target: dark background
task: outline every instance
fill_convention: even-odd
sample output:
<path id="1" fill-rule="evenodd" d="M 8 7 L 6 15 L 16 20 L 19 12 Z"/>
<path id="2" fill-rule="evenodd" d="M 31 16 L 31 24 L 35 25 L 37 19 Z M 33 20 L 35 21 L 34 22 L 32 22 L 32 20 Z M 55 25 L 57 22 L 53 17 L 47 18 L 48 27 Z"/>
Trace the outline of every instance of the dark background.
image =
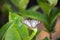
<path id="1" fill-rule="evenodd" d="M 5 14 L 5 12 L 3 17 L 2 14 L 2 13 L 0 9 L 0 27 L 4 25 L 8 20 L 8 14 Z M 28 3 L 27 9 L 33 6 L 38 5 L 36 0 L 30 0 L 29 5 Z M 59 0 L 57 5 L 56 6 L 57 8 L 60 7 L 60 0 Z M 1 9 L 1 6 L 0 8 Z"/>
<path id="2" fill-rule="evenodd" d="M 30 8 L 32 6 L 38 5 L 36 0 L 30 0 L 30 1 L 27 8 Z M 60 0 L 58 0 L 58 5 L 57 3 L 56 7 L 60 7 Z"/>

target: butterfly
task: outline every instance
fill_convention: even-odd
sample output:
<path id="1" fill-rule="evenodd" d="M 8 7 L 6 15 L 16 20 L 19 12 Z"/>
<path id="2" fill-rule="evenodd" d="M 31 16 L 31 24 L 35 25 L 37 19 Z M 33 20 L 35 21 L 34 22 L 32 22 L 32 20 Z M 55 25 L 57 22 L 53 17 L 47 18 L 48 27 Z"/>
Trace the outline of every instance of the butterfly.
<path id="1" fill-rule="evenodd" d="M 37 20 L 25 20 L 22 22 L 28 26 L 29 27 L 33 27 L 34 29 L 37 25 L 38 24 L 41 22 Z"/>

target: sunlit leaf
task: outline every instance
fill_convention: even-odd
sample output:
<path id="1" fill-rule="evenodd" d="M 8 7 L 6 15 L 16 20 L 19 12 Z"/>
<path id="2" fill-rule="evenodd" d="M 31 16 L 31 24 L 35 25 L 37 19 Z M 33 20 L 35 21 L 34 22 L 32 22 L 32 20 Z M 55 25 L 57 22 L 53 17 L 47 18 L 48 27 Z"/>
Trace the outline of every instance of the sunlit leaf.
<path id="1" fill-rule="evenodd" d="M 16 14 L 18 13 L 13 12 L 9 12 L 9 21 L 13 21 L 19 18 L 22 20 L 20 21 L 23 21 L 23 17 L 22 17 L 18 15 Z"/>
<path id="2" fill-rule="evenodd" d="M 23 21 L 21 16 L 14 14 L 10 13 L 10 17 L 9 15 L 10 21 L 13 20 L 17 19 L 15 26 L 16 25 L 17 25 L 17 29 L 18 29 L 21 35 L 21 38 L 24 40 L 31 40 L 35 35 L 37 31 L 37 28 L 31 28 L 29 29 L 33 31 L 29 37 L 28 28 L 24 23 L 23 25 L 22 21 Z M 20 22 L 20 20 L 21 20 L 21 21 Z"/>
<path id="3" fill-rule="evenodd" d="M 24 24 L 23 24 L 21 20 L 23 19 L 19 16 L 15 16 L 17 15 L 15 14 L 10 13 L 10 17 L 9 17 L 11 22 L 12 19 L 13 21 L 16 20 L 13 25 L 14 26 L 10 27 L 6 33 L 5 38 L 5 40 L 29 40 L 29 38 L 28 27 Z M 12 17 L 12 15 L 13 15 L 13 16 Z M 16 17 L 17 17 L 17 18 L 16 19 Z"/>
<path id="4" fill-rule="evenodd" d="M 9 22 L 3 26 L 0 30 L 0 40 L 2 40 L 3 37 L 6 32 L 9 28 L 11 25 L 12 27 L 13 22 Z"/>
<path id="5" fill-rule="evenodd" d="M 5 40 L 21 40 L 21 36 L 17 28 L 15 22 L 12 26 L 12 27 L 9 28 L 5 35 Z"/>
<path id="6" fill-rule="evenodd" d="M 16 22 L 17 25 L 20 32 L 21 36 L 23 40 L 29 40 L 29 37 L 28 28 L 25 24 L 21 23 L 20 22 L 19 18 Z"/>
<path id="7" fill-rule="evenodd" d="M 48 0 L 48 2 L 49 2 L 51 6 L 55 6 L 57 4 L 58 0 Z"/>

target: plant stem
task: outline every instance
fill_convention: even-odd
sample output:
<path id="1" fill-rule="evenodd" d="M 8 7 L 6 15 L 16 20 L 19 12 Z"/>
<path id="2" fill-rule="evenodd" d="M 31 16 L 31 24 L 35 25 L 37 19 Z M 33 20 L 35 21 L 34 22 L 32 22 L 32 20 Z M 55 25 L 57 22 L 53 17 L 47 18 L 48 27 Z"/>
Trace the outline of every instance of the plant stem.
<path id="1" fill-rule="evenodd" d="M 52 40 L 52 34 L 50 33 L 49 32 L 50 36 L 50 40 Z"/>

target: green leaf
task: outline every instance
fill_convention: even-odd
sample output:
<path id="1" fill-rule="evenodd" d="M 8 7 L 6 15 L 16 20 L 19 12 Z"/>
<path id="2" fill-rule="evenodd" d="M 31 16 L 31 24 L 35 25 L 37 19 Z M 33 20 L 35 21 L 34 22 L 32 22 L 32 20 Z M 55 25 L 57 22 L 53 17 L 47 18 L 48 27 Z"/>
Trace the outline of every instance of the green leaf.
<path id="1" fill-rule="evenodd" d="M 6 3 L 4 4 L 3 4 L 2 8 L 2 12 L 11 11 L 12 11 L 11 5 L 10 5 Z"/>
<path id="2" fill-rule="evenodd" d="M 22 10 L 26 9 L 27 5 L 29 1 L 30 0 L 10 0 L 13 4 L 21 10 Z"/>
<path id="3" fill-rule="evenodd" d="M 42 14 L 36 11 L 26 10 L 22 12 L 17 13 L 19 14 L 18 15 L 28 18 L 36 19 L 37 20 L 41 21 L 45 24 L 48 25 L 48 23 L 46 17 Z"/>
<path id="4" fill-rule="evenodd" d="M 50 15 L 51 19 L 51 26 L 55 20 L 56 20 L 60 13 L 60 8 L 56 9 L 57 8 L 53 8 L 50 14 L 52 15 Z"/>
<path id="5" fill-rule="evenodd" d="M 36 35 L 40 34 L 41 32 L 41 30 L 38 30 Z"/>
<path id="6" fill-rule="evenodd" d="M 17 29 L 17 30 L 20 36 L 20 35 L 22 40 L 31 40 L 35 35 L 37 31 L 36 29 L 31 28 L 32 31 L 33 31 L 31 35 L 29 36 L 29 33 L 28 33 L 28 27 L 26 25 L 22 23 L 23 20 L 22 20 L 22 17 L 16 14 L 12 14 L 12 13 L 10 13 L 9 18 L 10 21 L 17 20 L 13 27 L 15 27 L 15 24 Z M 8 35 L 9 39 L 12 39 Z M 8 31 L 8 33 L 10 33 L 11 36 L 11 33 Z M 14 37 L 13 35 L 12 37 Z M 8 34 L 9 35 L 9 34 Z M 15 34 L 14 35 L 15 35 Z M 17 35 L 17 34 L 16 34 Z M 7 38 L 7 37 L 6 37 Z"/>
<path id="7" fill-rule="evenodd" d="M 28 27 L 24 24 L 20 22 L 20 19 L 17 19 L 16 23 L 18 27 L 18 29 L 20 32 L 22 39 L 23 40 L 31 40 L 29 38 Z"/>
<path id="8" fill-rule="evenodd" d="M 38 3 L 40 7 L 43 11 L 44 13 L 49 14 L 51 10 L 52 7 L 47 3 L 47 0 L 37 0 Z"/>
<path id="9" fill-rule="evenodd" d="M 32 32 L 32 34 L 30 36 L 30 40 L 32 40 L 34 36 L 35 36 L 37 32 L 37 28 L 31 28 Z"/>
<path id="10" fill-rule="evenodd" d="M 35 11 L 39 8 L 38 4 L 37 6 L 34 6 L 28 9 L 29 10 Z"/>
<path id="11" fill-rule="evenodd" d="M 8 30 L 5 35 L 5 40 L 29 40 L 28 30 L 26 26 L 20 23 L 19 24 L 15 23 L 14 24 L 14 25 L 8 29 Z M 21 21 L 15 20 L 19 22 Z"/>
<path id="12" fill-rule="evenodd" d="M 8 30 L 5 34 L 5 40 L 22 40 L 21 37 L 21 36 L 17 28 L 15 22 Z"/>
<path id="13" fill-rule="evenodd" d="M 51 6 L 55 6 L 57 4 L 58 0 L 48 0 L 48 2 L 49 2 Z"/>
<path id="14" fill-rule="evenodd" d="M 9 19 L 11 21 L 17 20 L 15 21 L 14 25 L 12 27 L 6 34 L 6 40 L 30 40 L 30 38 L 29 38 L 28 27 L 26 25 L 22 23 L 23 20 L 22 20 L 23 19 L 22 17 L 16 14 L 12 14 L 12 12 L 10 12 Z M 14 33 L 18 33 L 16 35 Z M 13 36 L 10 36 L 10 35 L 13 35 Z M 17 35 L 20 35 L 17 37 Z M 9 38 L 7 39 L 7 37 Z M 13 32 L 12 32 L 13 29 Z M 16 31 L 16 32 L 15 31 Z M 8 35 L 9 35 L 9 36 Z M 16 39 L 15 39 L 16 38 Z M 20 38 L 20 39 L 19 39 Z"/>
<path id="15" fill-rule="evenodd" d="M 51 10 L 50 17 L 50 32 L 53 32 L 54 31 L 57 19 L 60 13 L 60 9 L 54 8 Z"/>
<path id="16" fill-rule="evenodd" d="M 0 30 L 0 40 L 2 40 L 3 37 L 5 33 L 8 29 L 11 25 L 12 27 L 13 22 L 9 22 L 3 26 Z"/>
<path id="17" fill-rule="evenodd" d="M 50 26 L 49 32 L 54 33 L 55 31 L 56 21 L 58 20 L 56 20 L 51 24 L 50 24 L 49 28 Z"/>
<path id="18" fill-rule="evenodd" d="M 48 37 L 45 37 L 44 40 L 49 40 Z"/>
<path id="19" fill-rule="evenodd" d="M 22 20 L 20 21 L 23 21 L 23 17 L 22 17 L 18 15 L 16 14 L 18 13 L 10 12 L 9 13 L 9 21 L 13 21 L 19 18 Z"/>

